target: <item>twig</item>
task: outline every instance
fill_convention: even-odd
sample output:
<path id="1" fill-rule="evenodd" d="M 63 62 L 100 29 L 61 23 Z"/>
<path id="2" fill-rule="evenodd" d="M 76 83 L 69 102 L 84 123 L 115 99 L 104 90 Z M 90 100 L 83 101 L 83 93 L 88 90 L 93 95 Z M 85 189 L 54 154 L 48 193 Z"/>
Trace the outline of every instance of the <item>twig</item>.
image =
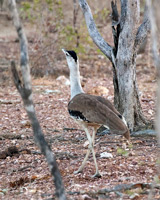
<path id="1" fill-rule="evenodd" d="M 16 169 L 18 168 L 14 169 L 12 169 L 7 173 L 12 174 L 14 172 L 22 171 L 29 168 L 34 168 L 34 166 L 28 165 L 23 167 Z"/>
<path id="2" fill-rule="evenodd" d="M 13 62 L 12 60 L 11 67 L 11 68 L 15 85 L 21 96 L 26 110 L 29 118 L 30 119 L 33 131 L 36 144 L 38 145 L 41 151 L 45 156 L 47 160 L 53 179 L 56 189 L 56 196 L 61 200 L 66 200 L 66 197 L 62 180 L 56 161 L 55 157 L 45 139 L 38 120 L 36 115 L 32 97 L 32 89 L 31 84 L 30 69 L 29 65 L 28 48 L 27 39 L 22 26 L 20 22 L 19 16 L 17 11 L 16 4 L 15 0 L 9 0 L 9 8 L 13 18 L 13 22 L 17 31 L 20 43 L 20 49 L 21 53 L 20 62 L 22 77 L 22 81 L 17 71 L 14 60 Z"/>
<path id="3" fill-rule="evenodd" d="M 69 128 L 65 127 L 64 126 L 63 131 L 84 131 L 81 129 L 73 128 Z"/>
<path id="4" fill-rule="evenodd" d="M 18 139 L 22 139 L 24 138 L 20 135 L 6 134 L 1 134 L 0 136 L 0 140 L 11 139 L 9 140 Z"/>
<path id="5" fill-rule="evenodd" d="M 129 190 L 137 188 L 145 189 L 149 189 L 153 186 L 152 185 L 151 183 L 145 183 L 137 182 L 139 183 L 125 184 L 117 185 L 114 187 L 110 188 L 106 188 L 96 191 L 92 192 L 94 191 L 77 191 L 71 192 L 73 191 L 68 191 L 69 196 L 70 195 L 74 195 L 76 194 L 78 195 L 83 194 L 92 195 L 96 196 L 94 195 L 102 195 L 102 194 L 104 195 L 108 193 L 115 192 L 115 193 L 119 193 L 118 196 L 120 193 L 121 192 L 126 192 L 124 191 Z M 160 185 L 156 185 L 155 187 L 156 189 L 160 189 Z M 122 196 L 122 193 L 121 194 Z"/>

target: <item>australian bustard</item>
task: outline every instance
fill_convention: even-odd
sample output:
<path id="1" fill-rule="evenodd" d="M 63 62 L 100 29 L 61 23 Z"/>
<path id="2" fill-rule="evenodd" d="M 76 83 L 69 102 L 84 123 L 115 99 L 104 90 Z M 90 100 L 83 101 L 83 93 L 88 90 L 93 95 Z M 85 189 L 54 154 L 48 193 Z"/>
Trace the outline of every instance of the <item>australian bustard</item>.
<path id="1" fill-rule="evenodd" d="M 128 129 L 125 121 L 123 117 L 115 108 L 110 101 L 100 96 L 96 96 L 87 94 L 83 91 L 80 81 L 79 63 L 77 55 L 74 51 L 68 51 L 64 49 L 62 49 L 66 57 L 66 58 L 70 72 L 70 78 L 71 96 L 70 101 L 68 105 L 68 109 L 70 116 L 76 120 L 83 128 L 86 133 L 89 143 L 88 150 L 84 159 L 81 166 L 79 168 L 75 173 L 77 173 L 82 172 L 82 171 L 89 156 L 90 152 L 92 152 L 96 171 L 95 175 L 92 177 L 101 177 L 100 173 L 99 172 L 96 160 L 94 149 L 95 135 L 98 128 L 103 125 L 105 127 L 109 128 L 112 133 L 123 135 L 128 141 L 130 138 L 130 133 Z M 90 134 L 88 130 L 89 126 L 93 127 L 93 132 L 92 137 Z"/>

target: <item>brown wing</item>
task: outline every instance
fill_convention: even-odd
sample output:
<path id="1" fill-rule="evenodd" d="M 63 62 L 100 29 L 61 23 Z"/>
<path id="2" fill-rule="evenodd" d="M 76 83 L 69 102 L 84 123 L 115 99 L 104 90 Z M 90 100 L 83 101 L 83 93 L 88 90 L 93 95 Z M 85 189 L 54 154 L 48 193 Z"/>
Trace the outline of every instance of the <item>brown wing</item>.
<path id="1" fill-rule="evenodd" d="M 126 126 L 116 113 L 120 114 L 117 112 L 119 111 L 115 112 L 112 110 L 114 109 L 110 109 L 111 105 L 107 106 L 106 103 L 103 103 L 104 100 L 97 100 L 100 98 L 98 97 L 86 94 L 78 94 L 69 102 L 68 109 L 71 115 L 76 118 L 79 119 L 83 120 L 88 122 L 95 123 L 108 126 L 112 132 L 119 134 L 123 134 L 124 133 L 128 130 Z"/>
<path id="2" fill-rule="evenodd" d="M 115 113 L 115 114 L 121 118 L 122 118 L 121 114 L 118 112 L 110 101 L 100 96 L 94 96 L 95 98 L 103 104 L 105 105 Z"/>

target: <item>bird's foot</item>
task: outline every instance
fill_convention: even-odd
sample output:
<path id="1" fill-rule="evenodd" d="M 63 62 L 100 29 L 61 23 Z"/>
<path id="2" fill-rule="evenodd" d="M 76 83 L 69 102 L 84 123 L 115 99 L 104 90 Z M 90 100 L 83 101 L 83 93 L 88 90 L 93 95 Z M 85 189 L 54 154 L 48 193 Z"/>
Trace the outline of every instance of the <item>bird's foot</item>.
<path id="1" fill-rule="evenodd" d="M 102 177 L 100 173 L 98 172 L 97 172 L 92 176 L 90 177 L 93 178 L 101 178 Z"/>
<path id="2" fill-rule="evenodd" d="M 77 174 L 82 172 L 82 170 L 77 169 L 79 170 L 74 171 L 74 174 Z"/>

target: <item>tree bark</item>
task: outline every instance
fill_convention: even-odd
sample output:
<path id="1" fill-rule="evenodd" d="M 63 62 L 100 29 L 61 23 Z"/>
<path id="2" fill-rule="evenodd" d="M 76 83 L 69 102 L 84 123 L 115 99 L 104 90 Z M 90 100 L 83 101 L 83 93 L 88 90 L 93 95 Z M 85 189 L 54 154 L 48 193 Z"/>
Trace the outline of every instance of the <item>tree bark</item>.
<path id="1" fill-rule="evenodd" d="M 149 9 L 149 15 L 151 23 L 151 30 L 152 48 L 153 57 L 155 65 L 155 66 L 157 69 L 157 93 L 156 112 L 156 117 L 155 124 L 157 137 L 159 145 L 160 145 L 160 55 L 159 51 L 160 45 L 159 47 L 160 35 L 160 11 L 160 4 L 159 0 L 155 0 L 153 1 L 148 0 L 146 1 Z M 156 180 L 154 179 L 152 188 L 150 191 L 148 198 L 149 200 L 153 199 L 153 194 L 156 184 Z M 160 177 L 160 162 L 159 164 L 160 158 L 160 152 L 158 152 L 157 159 L 158 160 L 157 165 L 157 177 Z"/>
<path id="2" fill-rule="evenodd" d="M 160 45 L 159 47 L 160 35 L 160 7 L 159 0 L 155 0 L 152 2 L 148 0 L 147 1 L 147 2 L 149 9 L 149 13 L 151 24 L 151 29 L 152 49 L 154 62 L 157 69 L 157 94 L 156 111 L 156 120 L 155 122 L 156 126 L 156 130 L 158 138 L 159 146 L 160 144 L 160 55 L 159 51 Z M 160 172 L 160 167 L 159 169 L 159 174 Z"/>
<path id="3" fill-rule="evenodd" d="M 141 125 L 142 121 L 140 121 L 142 113 L 140 113 L 141 109 L 136 81 L 136 53 L 134 50 L 134 43 L 136 38 L 136 34 L 137 26 L 139 18 L 139 2 L 136 0 L 131 0 L 133 1 L 124 2 L 126 1 L 121 1 L 122 9 L 123 7 L 122 12 L 124 12 L 120 15 L 122 16 L 120 23 L 120 31 L 118 40 L 118 44 L 116 57 L 116 63 L 115 67 L 116 75 L 116 82 L 114 80 L 114 85 L 116 84 L 116 90 L 114 90 L 115 104 L 118 110 L 120 111 L 127 121 L 129 127 L 132 131 L 135 125 Z"/>
<path id="4" fill-rule="evenodd" d="M 17 31 L 20 43 L 20 65 L 21 67 L 22 79 L 19 75 L 16 68 L 15 63 L 16 62 L 12 61 L 11 66 L 11 68 L 15 85 L 21 96 L 27 113 L 31 123 L 34 135 L 34 138 L 36 143 L 46 158 L 52 177 L 53 175 L 53 179 L 56 189 L 56 196 L 61 200 L 66 200 L 66 197 L 64 188 L 62 180 L 55 157 L 45 139 L 43 134 L 38 120 L 36 116 L 32 95 L 31 79 L 30 74 L 29 60 L 28 51 L 27 39 L 22 26 L 20 22 L 19 16 L 17 11 L 16 4 L 15 0 L 9 0 L 9 8 L 12 15 L 14 25 Z"/>
<path id="5" fill-rule="evenodd" d="M 121 0 L 121 15 L 120 19 L 116 6 L 116 3 L 112 2 L 111 4 L 112 8 L 112 31 L 114 39 L 114 47 L 112 47 L 106 42 L 104 40 L 98 31 L 94 22 L 92 14 L 88 4 L 87 4 L 86 0 L 79 0 L 79 3 L 84 15 L 87 27 L 90 35 L 93 41 L 112 63 L 113 69 L 114 96 L 115 106 L 125 118 L 131 131 L 136 126 L 141 126 L 148 125 L 148 122 L 143 115 L 141 106 L 139 98 L 139 94 L 136 79 L 136 60 L 137 52 L 139 47 L 146 37 L 150 27 L 148 18 L 146 16 L 143 22 L 139 28 L 137 26 L 139 18 L 139 12 L 140 8 L 139 4 L 139 0 L 130 0 L 132 1 L 125 0 Z"/>

